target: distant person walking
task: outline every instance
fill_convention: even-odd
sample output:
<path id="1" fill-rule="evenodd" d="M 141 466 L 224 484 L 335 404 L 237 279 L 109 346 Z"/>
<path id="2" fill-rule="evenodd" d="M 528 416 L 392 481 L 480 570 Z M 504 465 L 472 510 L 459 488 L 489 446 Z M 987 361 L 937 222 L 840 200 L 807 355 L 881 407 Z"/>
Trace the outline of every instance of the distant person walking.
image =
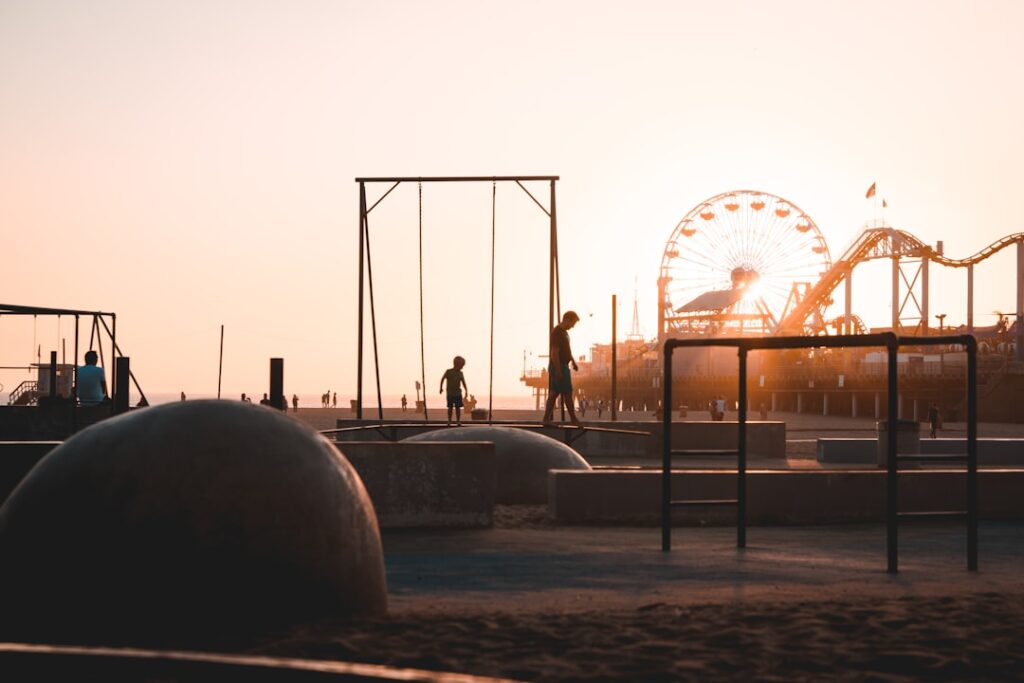
<path id="1" fill-rule="evenodd" d="M 941 427 L 941 421 L 939 408 L 936 403 L 933 402 L 928 410 L 928 419 L 930 427 L 930 438 L 936 438 L 937 434 L 937 430 Z"/>
<path id="2" fill-rule="evenodd" d="M 92 350 L 86 352 L 84 357 L 85 365 L 79 367 L 77 373 L 77 385 L 76 392 L 80 405 L 85 406 L 101 405 L 108 400 L 107 386 L 103 369 L 97 366 L 98 356 L 96 351 Z"/>
<path id="3" fill-rule="evenodd" d="M 180 394 L 180 400 L 182 401 L 186 401 L 186 395 L 184 391 L 183 390 Z"/>
<path id="4" fill-rule="evenodd" d="M 460 356 L 455 356 L 453 360 L 453 367 L 447 370 L 441 378 L 439 393 L 443 393 L 447 382 L 447 425 L 451 427 L 452 410 L 455 409 L 457 425 L 461 427 L 461 414 L 463 406 L 463 388 L 468 396 L 468 390 L 462 370 L 466 363 L 465 359 Z"/>
<path id="5" fill-rule="evenodd" d="M 572 424 L 581 425 L 575 413 L 570 365 L 578 372 L 578 366 L 572 354 L 568 332 L 579 320 L 578 314 L 570 310 L 563 315 L 561 322 L 552 329 L 550 339 L 549 362 L 549 390 L 542 422 L 546 424 L 553 424 L 553 412 L 556 401 L 561 396 L 563 405 L 568 411 Z"/>
<path id="6" fill-rule="evenodd" d="M 401 408 L 403 412 L 406 412 L 408 403 L 407 397 L 404 393 L 401 398 Z"/>
<path id="7" fill-rule="evenodd" d="M 332 407 L 335 408 L 337 407 L 337 393 L 333 391 L 332 400 Z"/>
<path id="8" fill-rule="evenodd" d="M 298 411 L 299 401 L 297 394 L 293 394 L 292 400 L 293 408 L 293 412 L 297 412 Z"/>
<path id="9" fill-rule="evenodd" d="M 267 406 L 271 406 L 271 402 L 268 397 L 268 393 L 264 393 L 262 398 L 259 403 L 261 405 Z"/>

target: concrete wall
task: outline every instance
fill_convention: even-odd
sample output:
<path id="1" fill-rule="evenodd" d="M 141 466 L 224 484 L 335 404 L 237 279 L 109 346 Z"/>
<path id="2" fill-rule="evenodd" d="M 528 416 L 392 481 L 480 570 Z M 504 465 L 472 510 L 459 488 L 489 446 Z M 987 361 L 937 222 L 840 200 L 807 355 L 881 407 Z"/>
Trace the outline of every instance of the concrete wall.
<path id="1" fill-rule="evenodd" d="M 63 440 L 74 434 L 73 423 L 77 422 L 78 431 L 111 416 L 111 406 L 79 407 L 73 410 L 71 404 L 65 402 L 50 406 L 0 406 L 0 440 L 15 441 Z"/>
<path id="2" fill-rule="evenodd" d="M 588 426 L 646 432 L 647 436 L 588 431 L 569 444 L 584 457 L 661 458 L 663 423 L 655 421 L 586 421 Z M 735 449 L 738 430 L 736 422 L 686 421 L 672 423 L 672 445 L 674 449 Z M 748 457 L 785 459 L 785 422 L 747 422 Z M 337 440 L 341 442 L 391 438 L 395 434 L 399 439 L 445 427 L 443 424 L 419 424 L 384 420 L 383 432 L 372 430 L 337 433 Z M 550 437 L 565 442 L 578 435 L 578 431 L 551 427 L 533 430 Z M 378 421 L 337 419 L 337 428 L 376 425 Z M 499 426 L 516 423 L 495 421 L 494 425 Z M 388 425 L 407 424 L 411 426 L 395 427 Z"/>
<path id="3" fill-rule="evenodd" d="M 876 464 L 877 439 L 871 438 L 824 438 L 817 441 L 817 460 L 824 463 L 841 464 Z M 996 438 L 978 439 L 978 466 L 1024 466 L 1024 439 Z M 966 453 L 966 439 L 958 438 L 920 438 L 920 454 L 943 454 Z"/>
<path id="4" fill-rule="evenodd" d="M 493 444 L 480 442 L 408 444 L 384 442 L 355 442 L 342 444 L 342 450 L 361 478 L 374 505 L 381 528 L 412 527 L 486 527 L 492 525 L 495 494 L 495 460 Z M 39 442 L 0 442 L 0 505 L 37 462 L 61 443 L 57 441 Z"/>
<path id="5" fill-rule="evenodd" d="M 844 471 L 774 471 L 758 470 L 747 474 L 748 524 L 810 524 L 885 521 L 885 472 L 878 470 Z M 556 470 L 549 473 L 549 514 L 556 522 L 566 524 L 660 524 L 661 472 L 652 470 L 604 470 L 581 472 Z M 965 510 L 965 473 L 943 470 L 918 470 L 899 474 L 901 511 Z M 1019 493 L 1024 485 L 1024 470 L 979 471 L 978 480 L 980 511 L 983 518 L 1024 518 L 1024 498 Z M 705 470 L 693 472 L 676 472 L 672 474 L 673 499 L 736 499 L 736 476 L 734 472 Z M 674 524 L 735 524 L 735 507 L 698 509 L 678 508 L 673 510 Z"/>
<path id="6" fill-rule="evenodd" d="M 493 444 L 488 442 L 432 443 L 351 442 L 340 445 L 342 451 L 358 473 L 372 500 L 381 528 L 418 527 L 487 527 L 493 523 L 496 463 Z"/>

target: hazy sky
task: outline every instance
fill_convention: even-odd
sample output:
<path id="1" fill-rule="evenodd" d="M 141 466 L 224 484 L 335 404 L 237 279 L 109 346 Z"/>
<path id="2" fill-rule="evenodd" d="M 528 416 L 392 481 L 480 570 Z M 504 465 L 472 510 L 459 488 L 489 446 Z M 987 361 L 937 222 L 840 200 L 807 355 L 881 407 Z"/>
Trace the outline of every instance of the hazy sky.
<path id="1" fill-rule="evenodd" d="M 681 216 L 708 196 L 740 187 L 774 193 L 796 202 L 819 224 L 836 258 L 873 213 L 863 193 L 873 180 L 890 205 L 886 219 L 930 242 L 944 240 L 948 256 L 966 256 L 1005 234 L 1024 230 L 1021 212 L 1024 103 L 1024 3 L 1018 2 L 271 2 L 63 2 L 2 0 L 0 9 L 0 302 L 117 311 L 119 339 L 147 391 L 215 392 L 219 325 L 226 325 L 225 392 L 265 391 L 268 357 L 284 356 L 288 393 L 336 390 L 343 401 L 354 393 L 358 194 L 353 178 L 360 175 L 557 174 L 563 305 L 584 315 L 573 336 L 577 354 L 610 335 L 610 294 L 620 294 L 620 328 L 628 327 L 636 281 L 642 331 L 655 334 L 657 272 L 665 242 Z M 489 184 L 424 187 L 427 380 L 432 389 L 456 352 L 466 356 L 470 391 L 486 395 L 491 191 Z M 518 394 L 523 355 L 546 350 L 546 218 L 518 188 L 498 187 L 495 394 Z M 371 216 L 384 392 L 411 394 L 419 371 L 416 186 L 400 186 Z M 976 323 L 994 323 L 987 311 L 1015 307 L 1012 249 L 976 271 Z M 888 274 L 855 274 L 854 308 L 869 324 L 889 321 Z M 965 273 L 935 270 L 932 309 L 956 324 L 965 318 Z M 3 317 L 0 321 L 0 365 L 30 362 L 33 325 Z M 58 345 L 56 321 L 40 321 L 35 331 L 44 353 Z M 22 377 L 7 372 L 0 379 L 8 388 Z"/>

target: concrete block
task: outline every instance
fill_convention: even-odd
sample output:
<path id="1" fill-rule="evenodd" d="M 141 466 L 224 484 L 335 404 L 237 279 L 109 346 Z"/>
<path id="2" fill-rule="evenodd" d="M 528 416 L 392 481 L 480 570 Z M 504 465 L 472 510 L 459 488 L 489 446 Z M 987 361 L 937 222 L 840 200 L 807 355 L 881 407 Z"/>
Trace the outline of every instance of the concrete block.
<path id="1" fill-rule="evenodd" d="M 879 469 L 848 471 L 826 470 L 755 470 L 747 473 L 748 525 L 884 522 L 886 473 Z M 549 515 L 560 524 L 660 524 L 661 472 L 656 470 L 599 470 L 588 472 L 554 470 L 549 473 Z M 963 510 L 966 504 L 966 474 L 949 470 L 918 470 L 899 474 L 901 511 Z M 983 470 L 977 475 L 981 518 L 1024 519 L 1024 498 L 1018 494 L 1024 484 L 1024 470 Z M 679 500 L 737 498 L 737 475 L 733 470 L 674 471 L 672 475 L 672 498 Z M 677 508 L 673 510 L 673 524 L 735 524 L 735 507 L 716 508 Z"/>
<path id="2" fill-rule="evenodd" d="M 496 464 L 494 444 L 489 442 L 346 442 L 338 445 L 362 480 L 374 505 L 379 525 L 383 528 L 424 527 L 489 527 L 493 522 Z"/>
<path id="3" fill-rule="evenodd" d="M 817 441 L 817 460 L 822 463 L 843 464 L 876 464 L 878 441 L 874 438 L 824 438 Z M 978 467 L 1009 466 L 1015 467 L 1024 466 L 1024 439 L 1002 438 L 978 438 Z M 924 454 L 941 454 L 966 453 L 966 438 L 944 438 L 930 439 L 924 438 L 919 440 L 919 453 Z M 963 467 L 960 463 L 953 467 Z"/>

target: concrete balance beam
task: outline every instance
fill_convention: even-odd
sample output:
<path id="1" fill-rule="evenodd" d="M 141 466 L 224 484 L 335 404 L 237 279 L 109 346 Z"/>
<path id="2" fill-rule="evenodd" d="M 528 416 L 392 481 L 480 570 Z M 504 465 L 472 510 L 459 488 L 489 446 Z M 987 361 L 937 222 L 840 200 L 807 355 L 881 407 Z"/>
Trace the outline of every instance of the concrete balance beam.
<path id="1" fill-rule="evenodd" d="M 822 463 L 843 464 L 876 464 L 877 438 L 822 438 L 817 440 L 817 460 Z M 978 438 L 978 466 L 1003 466 L 1024 467 L 1024 439 L 1002 438 Z M 934 439 L 920 438 L 920 452 L 925 455 L 946 454 L 966 454 L 966 438 L 938 438 Z"/>
<path id="2" fill-rule="evenodd" d="M 885 521 L 886 472 L 879 470 L 838 471 L 834 470 L 756 470 L 747 472 L 747 521 L 753 525 L 793 524 L 802 525 Z M 554 470 L 549 473 L 549 516 L 559 524 L 661 524 L 661 471 L 651 470 L 599 470 L 588 472 Z M 900 511 L 965 510 L 966 481 L 964 472 L 945 470 L 918 470 L 899 474 Z M 1024 469 L 982 471 L 977 474 L 981 518 L 1024 519 L 1024 498 L 1019 494 L 1024 484 Z M 677 500 L 736 498 L 736 472 L 724 470 L 674 471 L 672 475 L 672 497 Z M 673 509 L 673 523 L 683 525 L 727 525 L 735 523 L 735 508 Z"/>
<path id="3" fill-rule="evenodd" d="M 530 430 L 564 442 L 573 438 L 571 446 L 584 457 L 661 458 L 663 426 L 659 421 L 587 421 L 584 425 L 604 428 L 646 432 L 648 437 L 611 432 L 585 431 L 581 437 L 574 430 L 552 427 Z M 710 421 L 674 421 L 672 425 L 672 445 L 674 449 L 694 449 L 721 450 L 736 449 L 739 423 Z M 748 457 L 785 459 L 786 433 L 785 422 L 747 422 Z M 373 429 L 337 433 L 331 436 L 340 442 L 390 439 L 396 436 L 400 439 L 422 433 L 446 428 L 443 423 L 425 423 L 421 425 L 401 421 L 385 420 L 380 431 Z M 338 429 L 378 425 L 380 421 L 339 419 L 335 423 Z M 494 426 L 503 426 L 503 421 L 494 421 Z"/>

